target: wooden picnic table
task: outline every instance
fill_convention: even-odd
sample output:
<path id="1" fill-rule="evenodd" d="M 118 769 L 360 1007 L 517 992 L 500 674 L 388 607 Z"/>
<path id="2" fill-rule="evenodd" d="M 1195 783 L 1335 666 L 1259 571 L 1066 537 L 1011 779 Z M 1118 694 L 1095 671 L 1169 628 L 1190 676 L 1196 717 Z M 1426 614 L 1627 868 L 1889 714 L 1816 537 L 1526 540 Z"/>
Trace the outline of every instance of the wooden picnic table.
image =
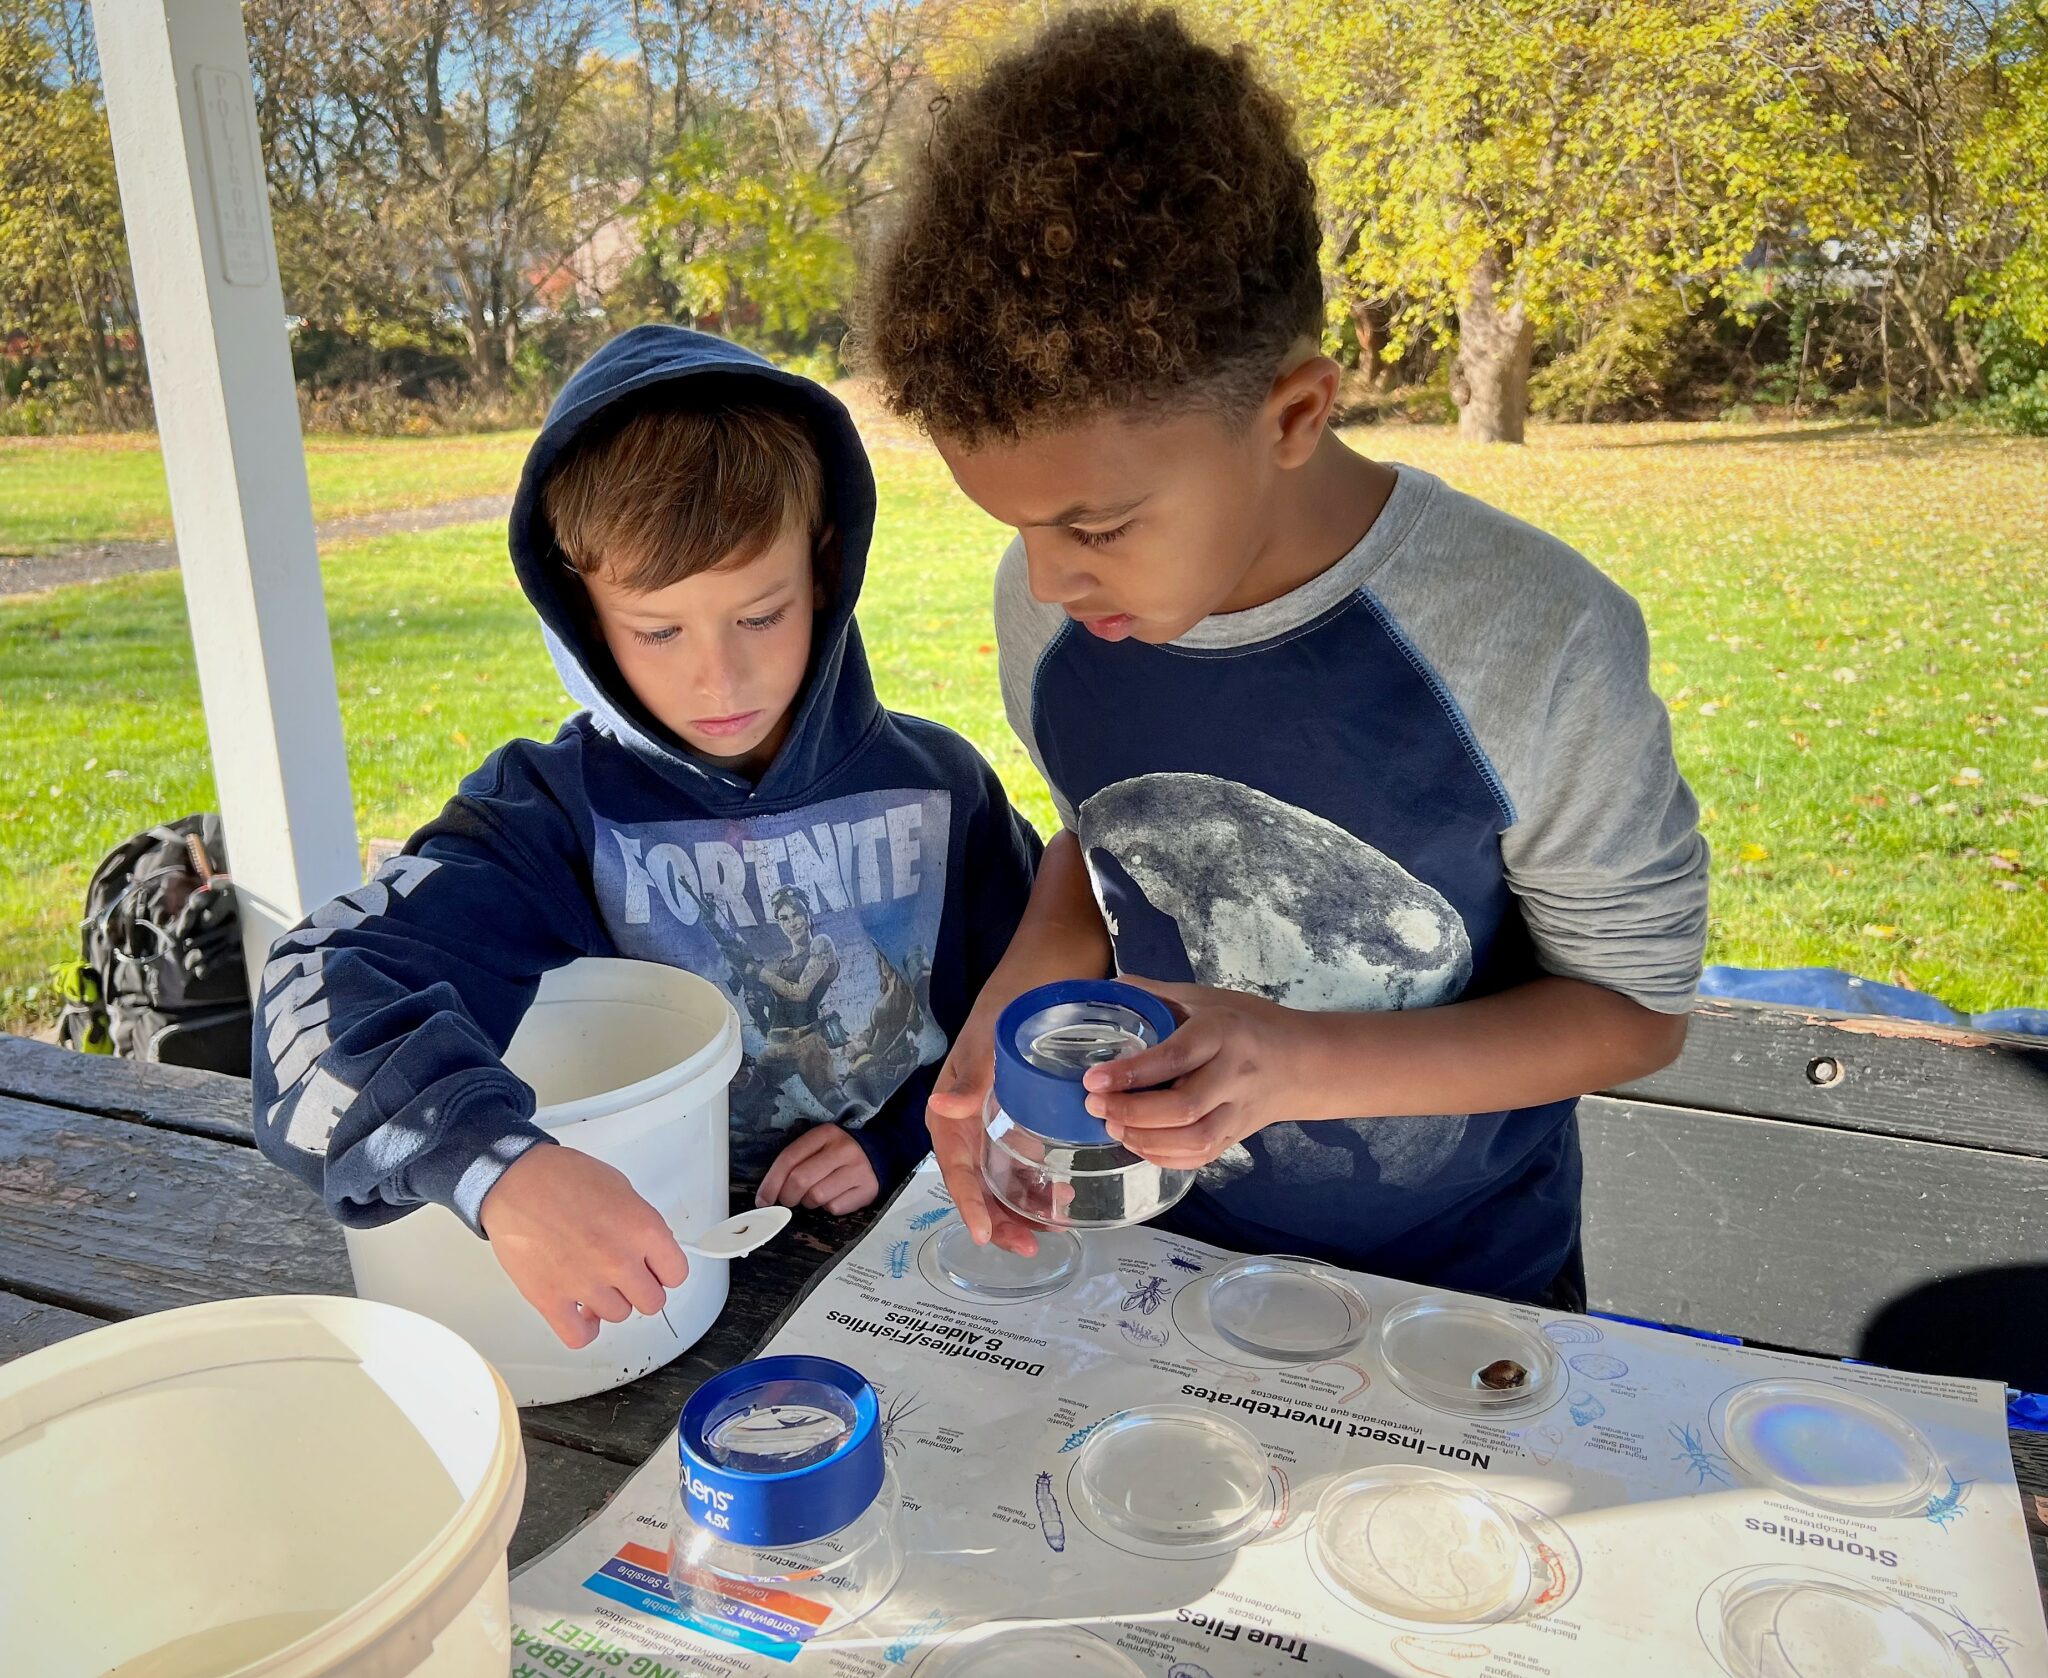
<path id="1" fill-rule="evenodd" d="M 341 1234 L 309 1194 L 255 1151 L 246 1083 L 208 1073 L 87 1056 L 0 1033 L 0 1362 L 117 1319 L 231 1296 L 352 1291 Z M 575 1529 L 664 1441 L 684 1400 L 702 1380 L 751 1354 L 799 1299 L 809 1281 L 866 1228 L 870 1216 L 839 1220 L 801 1213 L 786 1236 L 733 1270 L 730 1303 L 710 1334 L 671 1365 L 612 1393 L 522 1412 L 529 1476 L 524 1512 L 511 1550 L 515 1566 Z M 1598 1223 L 1602 1159 L 1623 1157 L 1602 1136 L 1640 1137 L 1652 1101 L 1600 1097 L 1587 1112 L 1589 1228 Z M 2014 1432 L 2011 1444 L 2046 1598 L 2048 1581 L 2048 1435 Z M 1597 1271 L 1613 1257 L 1596 1245 L 1590 1252 Z M 1669 1102 L 1673 1085 L 1650 1092 Z M 1627 1312 L 1641 1297 L 1610 1305 Z"/>

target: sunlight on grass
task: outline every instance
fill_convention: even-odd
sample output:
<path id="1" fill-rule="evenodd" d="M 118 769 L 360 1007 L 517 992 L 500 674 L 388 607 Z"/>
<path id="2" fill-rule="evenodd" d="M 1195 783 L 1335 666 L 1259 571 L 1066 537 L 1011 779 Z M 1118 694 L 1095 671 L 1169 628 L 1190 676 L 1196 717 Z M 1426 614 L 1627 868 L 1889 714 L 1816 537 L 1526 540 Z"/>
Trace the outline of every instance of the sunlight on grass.
<path id="1" fill-rule="evenodd" d="M 153 435 L 88 438 L 0 439 L 0 554 L 31 554 L 114 541 L 161 540 L 170 535 L 169 505 L 162 464 Z M 317 522 L 511 491 L 530 440 L 527 432 L 466 436 L 411 438 L 308 438 L 305 447 L 313 513 Z"/>
<path id="2" fill-rule="evenodd" d="M 1575 543 L 1642 599 L 1653 633 L 1654 681 L 1673 709 L 1679 758 L 1699 794 L 1715 851 L 1713 959 L 1744 965 L 1826 964 L 1925 989 L 1964 1009 L 2048 1003 L 2048 559 L 2048 445 L 1950 432 L 1877 433 L 1840 427 L 1654 426 L 1537 429 L 1525 450 L 1464 448 L 1448 432 L 1402 427 L 1353 433 L 1361 449 L 1429 469 Z M 47 1018 L 47 999 L 21 1000 L 70 947 L 88 873 L 112 843 L 155 820 L 211 806 L 213 792 L 178 579 L 158 574 L 0 604 L 0 1014 Z M 324 572 L 361 837 L 402 836 L 437 811 L 464 772 L 510 735 L 547 736 L 568 708 L 492 526 L 344 544 L 328 553 Z M 1034 822 L 1050 828 L 1049 800 L 1002 718 L 988 610 L 989 577 L 1004 535 L 959 496 L 926 450 L 885 439 L 876 448 L 883 516 L 861 621 L 885 701 L 953 725 L 987 751 Z M 392 496 L 444 469 L 481 492 L 510 483 L 518 440 L 488 437 L 399 444 L 451 447 L 432 468 L 389 454 L 350 459 L 357 493 Z M 141 452 L 119 443 L 65 456 L 107 506 Z M 0 447 L 0 486 L 14 450 Z"/>

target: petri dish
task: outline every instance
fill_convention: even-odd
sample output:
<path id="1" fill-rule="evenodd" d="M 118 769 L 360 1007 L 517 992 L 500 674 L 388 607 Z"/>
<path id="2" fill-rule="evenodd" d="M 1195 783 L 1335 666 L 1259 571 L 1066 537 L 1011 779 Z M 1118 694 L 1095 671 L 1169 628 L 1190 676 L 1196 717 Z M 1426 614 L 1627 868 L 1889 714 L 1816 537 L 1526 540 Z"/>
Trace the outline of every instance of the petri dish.
<path id="1" fill-rule="evenodd" d="M 916 1669 L 920 1678 L 1014 1678 L 1019 1671 L 1035 1669 L 1051 1678 L 1145 1678 L 1141 1667 L 1115 1647 L 1082 1627 L 1047 1621 L 1004 1621 L 972 1627 L 946 1641 Z"/>
<path id="2" fill-rule="evenodd" d="M 1731 1583 L 1721 1596 L 1718 1627 L 1701 1626 L 1711 1649 L 1733 1678 L 1970 1678 L 1976 1667 L 1912 1605 L 1887 1593 L 1825 1576 L 1782 1576 L 1761 1568 Z"/>
<path id="3" fill-rule="evenodd" d="M 1068 1231 L 1040 1231 L 1036 1252 L 1028 1258 L 997 1246 L 976 1244 L 964 1225 L 955 1219 L 933 1242 L 932 1266 L 936 1279 L 950 1292 L 972 1299 L 1006 1302 L 1044 1297 L 1066 1286 L 1081 1270 L 1083 1251 L 1080 1240 Z"/>
<path id="4" fill-rule="evenodd" d="M 1217 1334 L 1232 1346 L 1275 1361 L 1304 1363 L 1339 1357 L 1358 1343 L 1369 1325 L 1370 1311 L 1362 1295 L 1337 1271 L 1309 1260 L 1287 1257 L 1254 1257 L 1241 1260 L 1216 1274 L 1207 1285 L 1210 1322 Z"/>
<path id="5" fill-rule="evenodd" d="M 1069 1483 L 1076 1512 L 1100 1535 L 1150 1556 L 1209 1556 L 1235 1549 L 1272 1523 L 1275 1507 L 1270 1464 L 1256 1438 L 1239 1423 L 1188 1407 L 1161 1404 L 1119 1412 L 1091 1434 L 1077 1458 Z"/>
<path id="6" fill-rule="evenodd" d="M 1405 1395 L 1431 1408 L 1467 1417 L 1511 1417 L 1532 1414 L 1554 1404 L 1564 1391 L 1563 1368 L 1554 1346 L 1535 1328 L 1481 1302 L 1424 1295 L 1397 1307 L 1381 1321 L 1378 1350 L 1391 1378 Z"/>
<path id="7" fill-rule="evenodd" d="M 1941 1468 L 1930 1444 L 1914 1425 L 1874 1399 L 1856 1391 L 1813 1380 L 1790 1378 L 1750 1382 L 1726 1392 L 1714 1405 L 1709 1420 L 1729 1459 L 1752 1485 L 1780 1491 L 1816 1507 L 1843 1514 L 1881 1517 L 1922 1513 L 1943 1482 Z"/>
<path id="8" fill-rule="evenodd" d="M 1318 1576 L 1339 1600 L 1368 1613 L 1414 1627 L 1472 1629 L 1513 1617 L 1529 1604 L 1535 1579 L 1529 1542 L 1518 1523 L 1501 1506 L 1454 1475 L 1423 1467 L 1387 1466 L 1356 1471 L 1333 1482 L 1318 1502 L 1312 1529 L 1312 1555 Z"/>

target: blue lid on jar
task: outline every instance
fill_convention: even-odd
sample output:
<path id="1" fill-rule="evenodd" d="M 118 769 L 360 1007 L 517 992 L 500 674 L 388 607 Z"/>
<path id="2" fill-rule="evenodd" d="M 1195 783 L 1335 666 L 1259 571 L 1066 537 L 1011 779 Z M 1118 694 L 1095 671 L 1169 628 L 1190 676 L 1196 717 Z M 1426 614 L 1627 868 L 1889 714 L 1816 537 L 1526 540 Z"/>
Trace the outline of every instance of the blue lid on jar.
<path id="1" fill-rule="evenodd" d="M 804 1544 L 841 1530 L 865 1513 L 881 1490 L 886 1466 L 876 1393 L 867 1380 L 845 1365 L 825 1358 L 793 1355 L 762 1358 L 739 1365 L 705 1382 L 682 1408 L 678 1432 L 681 1485 L 691 1520 L 730 1542 L 754 1548 Z"/>
<path id="2" fill-rule="evenodd" d="M 1171 1036 L 1176 1021 L 1163 1001 L 1136 987 L 1116 980 L 1071 980 L 1040 987 L 1018 996 L 1001 1014 L 997 1026 L 994 1087 L 995 1100 L 1008 1119 L 1039 1135 L 1070 1144 L 1108 1145 L 1113 1141 L 1103 1123 L 1087 1111 L 1083 1077 L 1091 1067 L 1141 1052 Z"/>

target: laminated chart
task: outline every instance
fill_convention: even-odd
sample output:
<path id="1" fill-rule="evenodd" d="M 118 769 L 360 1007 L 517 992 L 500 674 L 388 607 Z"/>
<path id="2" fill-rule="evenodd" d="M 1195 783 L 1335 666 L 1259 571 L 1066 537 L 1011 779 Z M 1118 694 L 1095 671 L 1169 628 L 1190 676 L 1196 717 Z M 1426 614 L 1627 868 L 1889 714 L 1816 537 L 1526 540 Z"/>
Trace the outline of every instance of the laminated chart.
<path id="1" fill-rule="evenodd" d="M 1464 1296 L 1293 1260 L 1238 1256 L 1142 1227 L 1087 1235 L 1065 1281 L 1037 1297 L 1007 1297 L 936 1257 L 957 1219 L 929 1165 L 792 1315 L 767 1350 L 837 1359 L 876 1388 L 909 1562 L 886 1601 L 843 1630 L 800 1593 L 695 1573 L 678 1586 L 666 1568 L 677 1464 L 673 1443 L 640 1469 L 603 1512 L 513 1579 L 514 1678 L 767 1674 L 1187 1678 L 1386 1674 L 1429 1678 L 2048 1678 L 2048 1642 L 1996 1385 L 1810 1360 Z"/>

